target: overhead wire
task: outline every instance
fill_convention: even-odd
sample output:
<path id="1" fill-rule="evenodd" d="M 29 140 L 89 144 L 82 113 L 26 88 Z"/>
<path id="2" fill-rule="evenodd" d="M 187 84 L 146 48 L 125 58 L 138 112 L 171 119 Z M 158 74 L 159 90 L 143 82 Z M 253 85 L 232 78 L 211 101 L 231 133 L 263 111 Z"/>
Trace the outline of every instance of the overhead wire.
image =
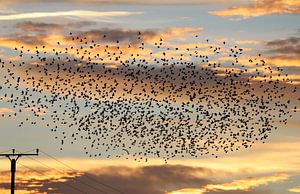
<path id="1" fill-rule="evenodd" d="M 31 152 L 39 150 L 37 149 L 33 149 L 23 152 L 21 152 L 17 150 L 15 150 L 21 154 L 25 154 Z"/>
<path id="2" fill-rule="evenodd" d="M 28 156 L 26 157 L 38 163 L 44 167 L 58 172 L 61 173 L 66 173 L 62 171 L 55 168 L 51 167 L 40 161 L 33 158 L 33 157 Z M 102 193 L 106 193 L 106 192 L 91 185 L 84 182 L 80 180 L 75 177 L 72 179 L 74 179 L 84 185 L 88 187 L 97 191 L 98 192 Z M 22 152 L 23 153 L 22 154 L 34 151 L 35 150 L 37 149 L 32 149 L 34 150 L 29 150 L 25 152 Z M 17 150 L 15 151 L 21 153 L 19 150 Z"/>
<path id="3" fill-rule="evenodd" d="M 86 182 L 81 180 L 76 177 L 73 177 L 73 179 L 84 185 L 88 187 L 90 187 L 90 188 L 102 193 L 106 193 L 107 192 L 103 190 L 93 186 L 93 185 L 86 183 Z M 32 157 L 27 157 L 30 159 L 38 163 L 48 169 L 56 171 L 60 173 L 65 173 L 64 171 L 60 170 L 59 170 L 44 163 L 40 161 L 35 159 Z"/>
<path id="4" fill-rule="evenodd" d="M 106 187 L 111 189 L 112 190 L 121 194 L 125 194 L 125 193 L 118 189 L 108 184 L 101 182 L 88 174 L 86 174 L 86 178 L 87 178 L 93 181 Z M 77 170 L 70 166 L 71 165 L 66 164 L 58 159 L 45 152 L 42 150 L 39 151 L 48 157 L 56 161 L 66 167 L 72 170 L 73 171 L 78 172 L 78 170 Z"/>
<path id="5" fill-rule="evenodd" d="M 46 174 L 35 169 L 25 165 L 19 162 L 18 165 L 19 165 L 30 170 L 35 172 L 43 176 L 45 176 L 49 178 L 47 175 L 44 175 Z M 75 187 L 72 185 L 65 182 L 58 182 L 68 187 L 72 188 L 72 189 L 77 191 L 83 194 L 86 194 L 86 192 L 76 187 Z"/>

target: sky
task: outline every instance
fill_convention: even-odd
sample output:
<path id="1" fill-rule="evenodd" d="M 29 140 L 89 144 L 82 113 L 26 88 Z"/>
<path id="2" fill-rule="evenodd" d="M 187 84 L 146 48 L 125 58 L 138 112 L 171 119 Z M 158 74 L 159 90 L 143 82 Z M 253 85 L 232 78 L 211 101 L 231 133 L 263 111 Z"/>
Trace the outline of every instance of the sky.
<path id="1" fill-rule="evenodd" d="M 50 52 L 54 49 L 62 52 L 65 45 L 72 46 L 77 44 L 68 39 L 70 33 L 100 42 L 105 41 L 98 34 L 107 34 L 110 42 L 120 40 L 121 48 L 129 52 L 139 53 L 141 58 L 149 59 L 148 50 L 152 51 L 155 57 L 161 58 L 163 53 L 149 46 L 143 51 L 129 50 L 127 43 L 137 44 L 136 35 L 142 31 L 144 44 L 149 45 L 162 39 L 170 48 L 178 47 L 181 52 L 188 53 L 185 48 L 197 45 L 202 48 L 201 52 L 211 56 L 209 45 L 229 47 L 236 45 L 246 52 L 240 59 L 240 63 L 246 66 L 250 72 L 255 72 L 256 67 L 251 66 L 248 59 L 260 54 L 271 68 L 282 68 L 284 74 L 288 74 L 289 82 L 284 86 L 300 88 L 300 0 L 294 0 L 158 0 L 149 0 L 145 2 L 137 0 L 77 0 L 53 1 L 31 0 L 26 1 L 16 0 L 6 1 L 0 0 L 0 60 L 18 64 L 20 58 L 15 49 L 23 46 L 31 50 L 27 54 L 34 54 L 34 48 L 45 46 L 44 51 Z M 17 109 L 5 101 L 4 94 L 11 91 L 5 88 L 0 91 L 0 134 L 0 152 L 8 153 L 13 148 L 22 153 L 34 153 L 37 147 L 42 151 L 38 157 L 22 157 L 18 160 L 16 184 L 18 194 L 37 193 L 105 193 L 150 194 L 279 194 L 300 193 L 300 120 L 299 107 L 293 109 L 293 117 L 289 118 L 286 125 L 276 122 L 277 130 L 273 130 L 265 142 L 257 142 L 251 148 L 220 154 L 218 158 L 209 155 L 196 158 L 188 157 L 176 157 L 166 161 L 161 158 L 153 156 L 146 160 L 137 160 L 133 157 L 89 157 L 82 148 L 88 145 L 88 141 L 78 141 L 73 144 L 67 143 L 62 147 L 52 131 L 46 125 L 50 110 L 29 110 L 25 108 L 21 116 L 13 117 Z M 0 193 L 10 193 L 10 164 L 8 158 L 0 158 Z M 27 118 L 34 118 L 32 112 L 45 116 L 45 120 L 38 120 L 32 125 L 27 123 L 18 128 L 19 122 Z M 292 101 L 300 99 L 300 89 L 293 93 L 288 93 L 286 98 Z M 227 57 L 223 55 L 212 58 L 215 62 L 225 63 L 229 61 Z M 1 71 L 0 86 L 5 87 L 5 72 Z M 105 58 L 109 68 L 117 68 L 116 64 Z M 166 56 L 179 57 L 179 53 L 168 51 Z M 102 150 L 103 155 L 115 154 L 110 150 Z M 25 76 L 23 69 L 19 67 L 18 74 Z M 28 58 L 27 63 L 32 66 L 37 65 Z M 193 61 L 191 57 L 185 56 L 182 60 Z M 31 75 L 38 76 L 37 71 L 30 71 Z M 124 55 L 126 59 L 131 60 L 131 55 Z M 74 57 L 79 57 L 74 53 L 68 53 Z M 58 112 L 63 110 L 55 106 Z M 297 106 L 297 100 L 292 106 Z M 67 130 L 72 133 L 73 128 Z M 225 40 L 226 46 L 222 44 Z"/>

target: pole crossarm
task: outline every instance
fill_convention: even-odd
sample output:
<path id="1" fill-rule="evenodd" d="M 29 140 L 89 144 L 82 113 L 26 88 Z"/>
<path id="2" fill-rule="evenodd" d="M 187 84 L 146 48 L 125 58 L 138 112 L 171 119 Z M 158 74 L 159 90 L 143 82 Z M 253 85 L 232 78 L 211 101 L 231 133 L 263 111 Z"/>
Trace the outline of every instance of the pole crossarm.
<path id="1" fill-rule="evenodd" d="M 11 159 L 11 157 L 16 157 L 18 158 L 24 156 L 38 156 L 39 154 L 39 149 L 36 149 L 36 153 L 15 153 L 15 149 L 12 149 L 12 153 L 2 153 L 1 152 L 0 157 L 9 157 L 7 158 Z"/>
<path id="2" fill-rule="evenodd" d="M 0 154 L 0 157 L 6 156 L 4 157 L 16 156 L 20 156 L 18 157 L 25 156 L 38 156 L 38 154 Z"/>

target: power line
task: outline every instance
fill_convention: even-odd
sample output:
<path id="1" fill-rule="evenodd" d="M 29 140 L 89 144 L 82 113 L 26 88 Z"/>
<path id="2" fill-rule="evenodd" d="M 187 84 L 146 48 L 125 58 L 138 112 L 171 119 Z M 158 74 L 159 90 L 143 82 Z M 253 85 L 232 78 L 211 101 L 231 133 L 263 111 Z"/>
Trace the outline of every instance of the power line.
<path id="1" fill-rule="evenodd" d="M 86 178 L 87 178 L 95 182 L 97 182 L 97 183 L 109 188 L 119 193 L 124 194 L 126 193 L 124 193 L 118 189 L 112 186 L 105 183 L 101 182 L 88 174 L 86 174 Z M 58 162 L 68 168 L 76 172 L 77 172 L 79 171 L 75 169 L 54 157 L 41 150 L 41 153 L 45 154 L 48 157 Z"/>
<path id="2" fill-rule="evenodd" d="M 42 162 L 35 159 L 31 157 L 27 157 L 34 161 L 49 169 L 56 171 L 60 173 L 64 173 L 63 171 L 56 169 L 53 167 L 51 167 Z M 75 177 L 74 178 L 74 179 L 82 184 L 91 188 L 97 191 L 102 193 L 106 193 L 106 192 L 89 184 L 88 184 L 81 180 Z"/>
<path id="3" fill-rule="evenodd" d="M 86 174 L 86 178 L 87 178 L 95 182 L 97 182 L 97 183 L 107 187 L 119 193 L 124 194 L 123 192 L 105 183 L 99 181 L 93 177 L 88 174 Z M 48 157 L 58 162 L 64 166 L 72 170 L 73 171 L 77 172 L 79 171 L 75 169 L 67 164 L 65 164 L 65 163 L 50 155 L 43 151 L 40 152 L 44 154 Z"/>
<path id="4" fill-rule="evenodd" d="M 80 189 L 77 188 L 73 186 L 72 185 L 65 182 L 58 182 L 69 187 L 81 193 L 85 194 L 85 192 Z M 34 169 L 23 164 L 19 163 L 19 165 L 21 165 L 23 167 L 33 171 L 43 176 L 45 176 L 45 174 L 44 173 Z"/>
<path id="5" fill-rule="evenodd" d="M 72 178 L 74 179 L 82 184 L 91 188 L 97 191 L 102 193 L 106 193 L 106 191 L 100 189 L 81 180 L 76 177 Z M 31 157 L 28 157 L 32 160 L 40 164 L 46 168 L 56 171 L 60 173 L 64 173 L 64 172 L 53 167 L 49 166 L 42 162 L 35 159 Z"/>
<path id="6" fill-rule="evenodd" d="M 33 150 L 24 151 L 26 152 L 21 152 L 17 150 L 16 151 L 22 154 L 24 154 L 37 150 L 35 149 L 31 149 Z"/>

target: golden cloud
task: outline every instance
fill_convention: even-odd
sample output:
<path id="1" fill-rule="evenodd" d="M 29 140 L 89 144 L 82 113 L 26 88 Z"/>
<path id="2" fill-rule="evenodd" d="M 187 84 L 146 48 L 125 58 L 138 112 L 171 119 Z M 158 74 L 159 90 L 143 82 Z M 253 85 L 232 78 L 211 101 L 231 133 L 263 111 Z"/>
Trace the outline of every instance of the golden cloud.
<path id="1" fill-rule="evenodd" d="M 191 189 L 193 188 L 184 189 L 176 191 L 169 192 L 168 194 L 193 194 L 197 193 L 199 194 L 203 194 L 210 191 L 233 191 L 237 190 L 248 191 L 253 189 L 262 185 L 266 185 L 270 183 L 272 183 L 284 181 L 288 179 L 290 177 L 286 174 L 281 173 L 283 174 L 276 174 L 272 176 L 261 177 L 259 178 L 251 177 L 243 179 L 235 180 L 233 182 L 221 184 L 209 184 L 202 188 L 198 189 Z"/>
<path id="2" fill-rule="evenodd" d="M 241 190 L 248 191 L 252 189 L 262 185 L 266 185 L 270 183 L 279 182 L 283 181 L 288 179 L 289 176 L 286 174 L 281 173 L 283 174 L 277 174 L 272 176 L 268 176 L 259 178 L 251 177 L 234 181 L 230 183 L 218 184 L 212 184 L 205 186 L 206 190 L 211 190 L 209 191 L 216 190 L 221 190 L 225 191 L 232 190 Z"/>
<path id="3" fill-rule="evenodd" d="M 41 192 L 40 193 L 39 188 L 43 188 L 45 183 L 49 184 L 50 183 L 65 184 L 68 180 L 73 179 L 77 177 L 82 176 L 82 173 L 78 172 L 72 172 L 64 170 L 62 170 L 42 169 L 36 166 L 34 167 L 35 171 L 32 171 L 32 169 L 28 170 L 29 167 L 22 164 L 18 164 L 20 165 L 16 178 L 16 186 L 17 188 L 16 193 L 28 194 L 41 193 L 47 193 L 45 192 Z M 5 187 L 10 184 L 10 172 L 6 171 L 2 174 L 1 183 L 1 187 L 0 189 L 1 193 L 9 193 L 10 189 Z"/>
<path id="4" fill-rule="evenodd" d="M 192 167 L 180 165 L 141 166 L 134 168 L 124 165 L 124 161 L 122 165 L 112 167 L 110 166 L 102 166 L 99 169 L 99 162 L 96 166 L 98 167 L 91 172 L 75 173 L 67 172 L 58 167 L 55 171 L 37 168 L 36 164 L 32 169 L 36 169 L 38 173 L 30 171 L 25 171 L 23 163 L 19 168 L 16 181 L 17 185 L 17 188 L 25 190 L 27 191 L 23 193 L 47 193 L 51 191 L 55 191 L 58 193 L 71 193 L 68 190 L 76 188 L 89 193 L 100 193 L 90 188 L 101 188 L 102 191 L 107 191 L 111 188 L 119 188 L 125 193 L 141 193 L 164 194 L 165 188 L 173 188 L 170 185 L 176 184 L 180 187 L 186 187 L 183 185 L 204 185 L 208 183 L 207 176 L 217 176 L 217 173 L 205 168 L 199 167 Z M 7 171 L 1 175 L 3 176 L 0 186 L 8 190 L 10 179 L 10 173 Z M 106 187 L 103 185 L 109 185 L 112 187 Z M 70 186 L 74 186 L 71 189 Z"/>
<path id="5" fill-rule="evenodd" d="M 292 188 L 288 189 L 289 192 L 298 193 L 300 193 L 300 186 L 299 186 Z"/>
<path id="6" fill-rule="evenodd" d="M 247 44 L 254 45 L 259 44 L 259 41 L 255 40 L 236 40 L 238 41 L 234 41 L 238 44 Z"/>
<path id="7" fill-rule="evenodd" d="M 201 33 L 203 30 L 203 28 L 199 27 L 194 28 L 188 27 L 172 27 L 174 28 L 170 28 L 166 30 L 165 35 L 176 36 L 180 36 L 188 34 L 192 35 L 195 34 Z"/>
<path id="8" fill-rule="evenodd" d="M 237 17 L 243 19 L 274 14 L 300 14 L 300 1 L 298 0 L 252 0 L 251 4 L 247 5 L 230 7 L 230 8 L 224 10 L 216 11 L 211 11 L 208 13 L 215 15 L 225 17 Z"/>
<path id="9" fill-rule="evenodd" d="M 277 56 L 275 57 L 270 57 L 268 60 L 268 62 L 278 67 L 285 67 L 289 66 L 300 67 L 300 58 L 293 58 Z"/>
<path id="10" fill-rule="evenodd" d="M 33 194 L 39 192 L 36 190 L 23 190 L 17 189 L 16 188 L 15 193 L 29 194 Z M 0 188 L 0 193 L 3 194 L 10 194 L 11 192 L 11 190 L 10 189 Z M 46 193 L 41 193 L 44 194 Z"/>
<path id="11" fill-rule="evenodd" d="M 10 113 L 14 113 L 15 111 L 14 110 L 10 108 L 7 108 L 3 107 L 5 108 L 0 108 L 0 114 Z"/>
<path id="12" fill-rule="evenodd" d="M 196 189 L 190 188 L 192 189 L 186 188 L 188 189 L 183 189 L 175 191 L 173 191 L 166 194 L 204 194 L 205 190 L 203 189 Z"/>
<path id="13" fill-rule="evenodd" d="M 30 181 L 30 180 L 39 181 L 47 180 L 57 182 L 66 182 L 68 178 L 72 178 L 83 175 L 81 174 L 83 173 L 71 172 L 63 170 L 55 170 L 43 169 L 39 169 L 39 167 L 35 166 L 35 169 L 38 171 L 33 171 L 29 170 L 26 168 L 21 164 L 20 166 L 20 170 L 18 171 L 18 175 L 16 178 L 16 182 L 21 182 L 26 183 Z M 8 172 L 6 173 L 5 173 L 2 179 L 2 184 L 5 183 L 10 183 L 10 173 Z"/>

